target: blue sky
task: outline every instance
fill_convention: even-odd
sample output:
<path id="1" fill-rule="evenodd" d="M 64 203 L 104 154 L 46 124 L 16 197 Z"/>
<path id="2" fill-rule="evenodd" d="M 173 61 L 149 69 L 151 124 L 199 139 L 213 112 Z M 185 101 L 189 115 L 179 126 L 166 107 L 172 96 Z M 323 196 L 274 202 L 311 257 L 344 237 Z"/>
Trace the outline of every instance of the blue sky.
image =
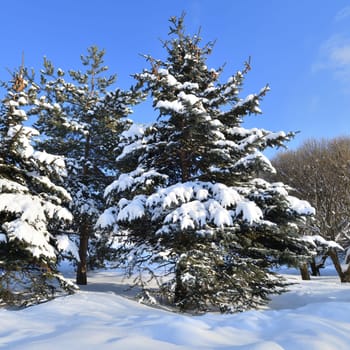
<path id="1" fill-rule="evenodd" d="M 127 1 L 107 0 L 62 0 L 58 1 L 36 0 L 2 1 L 0 15 L 0 80 L 8 80 L 10 76 L 6 68 L 13 70 L 21 64 L 21 56 L 24 51 L 26 66 L 39 69 L 45 55 L 59 67 L 81 69 L 79 56 L 86 52 L 87 47 L 95 45 L 106 50 L 105 60 L 111 72 L 118 75 L 117 86 L 126 89 L 135 81 L 129 76 L 149 66 L 139 54 L 150 54 L 156 58 L 164 58 L 164 51 L 159 40 L 167 38 L 169 17 L 186 12 L 186 29 L 191 34 L 195 34 L 200 26 L 203 42 L 217 40 L 215 48 L 208 62 L 208 66 L 216 68 L 226 63 L 223 79 L 242 67 L 245 60 L 251 55 L 252 69 L 248 76 L 241 97 L 260 90 L 267 82 L 272 89 L 261 104 L 263 115 L 248 117 L 245 125 L 249 127 L 262 127 L 269 130 L 300 131 L 296 139 L 289 144 L 289 148 L 295 148 L 308 138 L 333 137 L 350 134 L 350 3 L 345 0 L 309 0 L 305 1 L 285 0 L 173 0 L 131 0 Z M 152 121 L 157 115 L 145 104 L 136 108 L 133 119 L 139 122 Z"/>

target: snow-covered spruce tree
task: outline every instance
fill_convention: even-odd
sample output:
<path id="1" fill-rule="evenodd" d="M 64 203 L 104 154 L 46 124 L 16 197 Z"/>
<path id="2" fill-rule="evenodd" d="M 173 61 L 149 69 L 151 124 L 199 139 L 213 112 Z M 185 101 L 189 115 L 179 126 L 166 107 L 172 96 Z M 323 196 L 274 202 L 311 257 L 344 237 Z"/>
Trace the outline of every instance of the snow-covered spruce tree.
<path id="1" fill-rule="evenodd" d="M 47 102 L 55 106 L 55 108 L 42 110 L 36 126 L 45 137 L 39 145 L 44 149 L 57 152 L 66 158 L 68 174 L 65 181 L 65 186 L 73 198 L 70 207 L 74 220 L 71 229 L 79 235 L 79 259 L 77 271 L 77 284 L 87 284 L 87 265 L 97 264 L 96 259 L 101 260 L 98 247 L 101 243 L 104 239 L 97 240 L 93 230 L 96 219 L 100 214 L 103 204 L 103 190 L 110 181 L 111 169 L 115 169 L 114 158 L 114 150 L 117 145 L 117 136 L 129 123 L 124 117 L 131 113 L 129 106 L 135 103 L 138 95 L 134 90 L 126 91 L 118 89 L 107 91 L 116 81 L 116 75 L 104 76 L 109 67 L 104 65 L 104 59 L 105 51 L 93 46 L 89 48 L 86 56 L 81 56 L 82 64 L 86 68 L 85 72 L 70 70 L 67 79 L 65 72 L 61 69 L 56 70 L 51 62 L 45 59 L 40 83 L 47 94 Z M 89 246 L 90 239 L 95 239 L 95 244 Z"/>
<path id="2" fill-rule="evenodd" d="M 247 129 L 241 126 L 245 115 L 260 114 L 259 102 L 268 90 L 266 86 L 257 94 L 252 94 L 242 99 L 239 95 L 249 66 L 233 75 L 224 83 L 218 82 L 222 70 L 208 69 L 205 62 L 213 47 L 211 43 L 201 48 L 199 36 L 185 35 L 182 18 L 170 18 L 171 38 L 164 43 L 168 58 L 164 61 L 146 56 L 152 67 L 135 76 L 139 83 L 152 96 L 154 109 L 159 112 L 158 121 L 148 128 L 134 126 L 124 133 L 117 161 L 121 174 L 105 191 L 108 207 L 97 223 L 104 228 L 112 227 L 120 236 L 120 261 L 131 274 L 137 270 L 149 300 L 158 300 L 178 306 L 181 310 L 202 311 L 218 308 L 223 312 L 234 312 L 256 307 L 267 302 L 269 294 L 281 292 L 284 288 L 284 281 L 269 269 L 280 263 L 295 263 L 298 258 L 310 254 L 299 234 L 298 223 L 314 212 L 308 203 L 288 195 L 287 188 L 281 183 L 270 183 L 256 176 L 262 171 L 275 171 L 261 151 L 268 147 L 281 145 L 294 134 L 276 133 L 257 128 Z M 158 288 L 146 289 L 144 278 L 156 278 Z"/>
<path id="3" fill-rule="evenodd" d="M 66 174 L 65 165 L 62 157 L 39 151 L 32 147 L 32 138 L 39 135 L 38 131 L 22 124 L 27 120 L 27 112 L 33 104 L 42 105 L 42 99 L 38 99 L 38 87 L 25 80 L 25 74 L 26 70 L 22 67 L 14 77 L 13 85 L 2 84 L 7 90 L 7 95 L 2 101 L 0 109 L 0 304 L 25 305 L 50 299 L 60 292 L 73 290 L 73 286 L 67 282 L 58 274 L 56 265 L 58 250 L 66 238 L 62 235 L 57 235 L 58 230 L 63 228 L 66 222 L 72 219 L 70 212 L 66 209 L 70 196 L 64 188 L 58 185 Z"/>

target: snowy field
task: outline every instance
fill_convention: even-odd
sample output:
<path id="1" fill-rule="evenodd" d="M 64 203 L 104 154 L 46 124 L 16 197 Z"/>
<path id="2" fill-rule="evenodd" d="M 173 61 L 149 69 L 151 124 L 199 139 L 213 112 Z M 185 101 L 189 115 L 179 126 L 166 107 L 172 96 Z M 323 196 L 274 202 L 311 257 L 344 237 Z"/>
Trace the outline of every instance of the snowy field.
<path id="1" fill-rule="evenodd" d="M 291 286 L 290 291 L 280 296 L 274 296 L 268 308 L 260 311 L 252 311 L 231 315 L 209 314 L 194 317 L 144 306 L 130 299 L 130 294 L 125 289 L 125 282 L 116 271 L 100 271 L 90 275 L 90 284 L 77 294 L 18 311 L 0 309 L 0 349 L 51 350 L 93 349 L 146 350 L 199 349 L 282 350 L 350 350 L 350 285 L 341 285 L 336 276 L 330 271 L 322 271 L 326 276 L 302 283 L 295 271 L 288 271 L 288 279 L 299 284 Z"/>

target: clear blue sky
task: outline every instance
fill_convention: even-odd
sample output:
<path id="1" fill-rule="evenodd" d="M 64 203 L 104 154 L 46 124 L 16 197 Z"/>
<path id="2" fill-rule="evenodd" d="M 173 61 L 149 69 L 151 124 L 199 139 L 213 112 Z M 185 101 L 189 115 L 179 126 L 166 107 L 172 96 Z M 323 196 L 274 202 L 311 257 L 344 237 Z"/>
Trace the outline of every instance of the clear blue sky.
<path id="1" fill-rule="evenodd" d="M 61 68 L 80 69 L 80 55 L 85 53 L 88 46 L 95 45 L 106 50 L 106 62 L 111 72 L 118 75 L 118 86 L 125 89 L 135 82 L 130 76 L 148 66 L 139 53 L 150 54 L 156 58 L 164 58 L 164 51 L 159 40 L 167 38 L 169 17 L 186 12 L 186 26 L 189 33 L 195 34 L 200 26 L 204 42 L 217 39 L 217 43 L 207 66 L 216 68 L 226 63 L 223 79 L 241 68 L 248 56 L 252 56 L 252 70 L 249 74 L 242 96 L 258 91 L 268 82 L 272 90 L 262 102 L 263 115 L 248 117 L 246 126 L 263 128 L 275 131 L 302 131 L 288 147 L 294 148 L 307 138 L 333 137 L 350 134 L 350 3 L 345 0 L 330 1 L 326 0 L 175 0 L 130 0 L 126 1 L 108 0 L 62 0 L 58 1 L 38 0 L 1 1 L 0 20 L 0 80 L 6 80 L 10 77 L 6 69 L 13 70 L 21 64 L 21 54 L 25 51 L 25 65 L 39 70 L 44 55 Z M 133 119 L 139 122 L 153 121 L 156 115 L 145 105 L 136 109 Z"/>

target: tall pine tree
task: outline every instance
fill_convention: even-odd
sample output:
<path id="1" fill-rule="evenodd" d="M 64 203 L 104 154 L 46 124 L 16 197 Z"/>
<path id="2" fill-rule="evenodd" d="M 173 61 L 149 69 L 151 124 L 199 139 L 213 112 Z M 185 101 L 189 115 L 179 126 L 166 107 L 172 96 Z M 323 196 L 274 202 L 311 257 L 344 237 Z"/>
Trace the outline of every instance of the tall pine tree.
<path id="1" fill-rule="evenodd" d="M 73 217 L 67 209 L 68 203 L 71 199 L 67 191 L 61 185 L 66 172 L 65 165 L 62 157 L 39 151 L 33 147 L 33 137 L 37 137 L 39 133 L 36 129 L 24 125 L 32 108 L 47 108 L 47 105 L 43 106 L 44 96 L 39 97 L 38 87 L 26 80 L 26 70 L 22 67 L 14 76 L 13 86 L 3 83 L 8 92 L 2 102 L 0 112 L 0 268 L 0 303 L 23 305 L 46 300 L 54 296 L 56 291 L 73 288 L 57 273 L 57 257 L 59 248 L 63 247 L 66 236 L 57 234 Z"/>
<path id="2" fill-rule="evenodd" d="M 42 111 L 36 125 L 45 137 L 40 143 L 40 147 L 49 151 L 54 150 L 65 157 L 67 163 L 68 173 L 65 184 L 73 199 L 70 208 L 74 216 L 74 223 L 72 228 L 79 236 L 79 260 L 77 272 L 77 284 L 87 284 L 87 276 L 89 240 L 95 237 L 93 227 L 103 205 L 103 189 L 110 181 L 111 169 L 115 170 L 114 159 L 114 150 L 117 145 L 116 137 L 127 125 L 129 121 L 122 119 L 131 113 L 130 105 L 136 103 L 137 95 L 134 90 L 126 91 L 118 89 L 107 91 L 116 81 L 116 75 L 104 76 L 109 67 L 104 65 L 104 59 L 105 51 L 93 46 L 89 48 L 86 56 L 81 56 L 81 61 L 86 70 L 82 71 L 69 70 L 67 79 L 65 72 L 61 69 L 55 69 L 51 62 L 45 59 L 41 79 L 41 84 L 47 93 L 47 101 L 56 107 Z"/>
<path id="3" fill-rule="evenodd" d="M 144 289 L 150 299 L 167 301 L 183 310 L 205 311 L 216 307 L 227 313 L 263 305 L 268 298 L 268 294 L 282 292 L 284 284 L 283 280 L 271 272 L 271 267 L 283 262 L 296 263 L 297 259 L 308 254 L 297 225 L 314 212 L 308 203 L 288 195 L 287 188 L 281 183 L 270 183 L 257 177 L 260 172 L 274 171 L 269 161 L 261 152 L 268 147 L 280 146 L 294 135 L 254 128 L 249 130 L 242 126 L 244 116 L 252 114 L 260 114 L 259 102 L 270 88 L 264 87 L 259 93 L 240 98 L 245 76 L 250 69 L 249 63 L 223 83 L 218 80 L 223 69 L 209 69 L 206 64 L 207 57 L 212 51 L 213 43 L 202 46 L 200 36 L 188 36 L 184 30 L 184 16 L 170 19 L 170 39 L 164 42 L 167 57 L 165 61 L 146 56 L 152 67 L 135 76 L 139 84 L 153 98 L 153 107 L 159 114 L 158 121 L 146 128 L 134 126 L 123 134 L 117 159 L 121 175 L 104 191 L 109 207 L 99 219 L 100 226 L 113 229 L 119 236 L 121 263 L 132 273 L 139 269 L 140 282 L 145 286 L 144 278 L 157 278 L 157 289 Z"/>

